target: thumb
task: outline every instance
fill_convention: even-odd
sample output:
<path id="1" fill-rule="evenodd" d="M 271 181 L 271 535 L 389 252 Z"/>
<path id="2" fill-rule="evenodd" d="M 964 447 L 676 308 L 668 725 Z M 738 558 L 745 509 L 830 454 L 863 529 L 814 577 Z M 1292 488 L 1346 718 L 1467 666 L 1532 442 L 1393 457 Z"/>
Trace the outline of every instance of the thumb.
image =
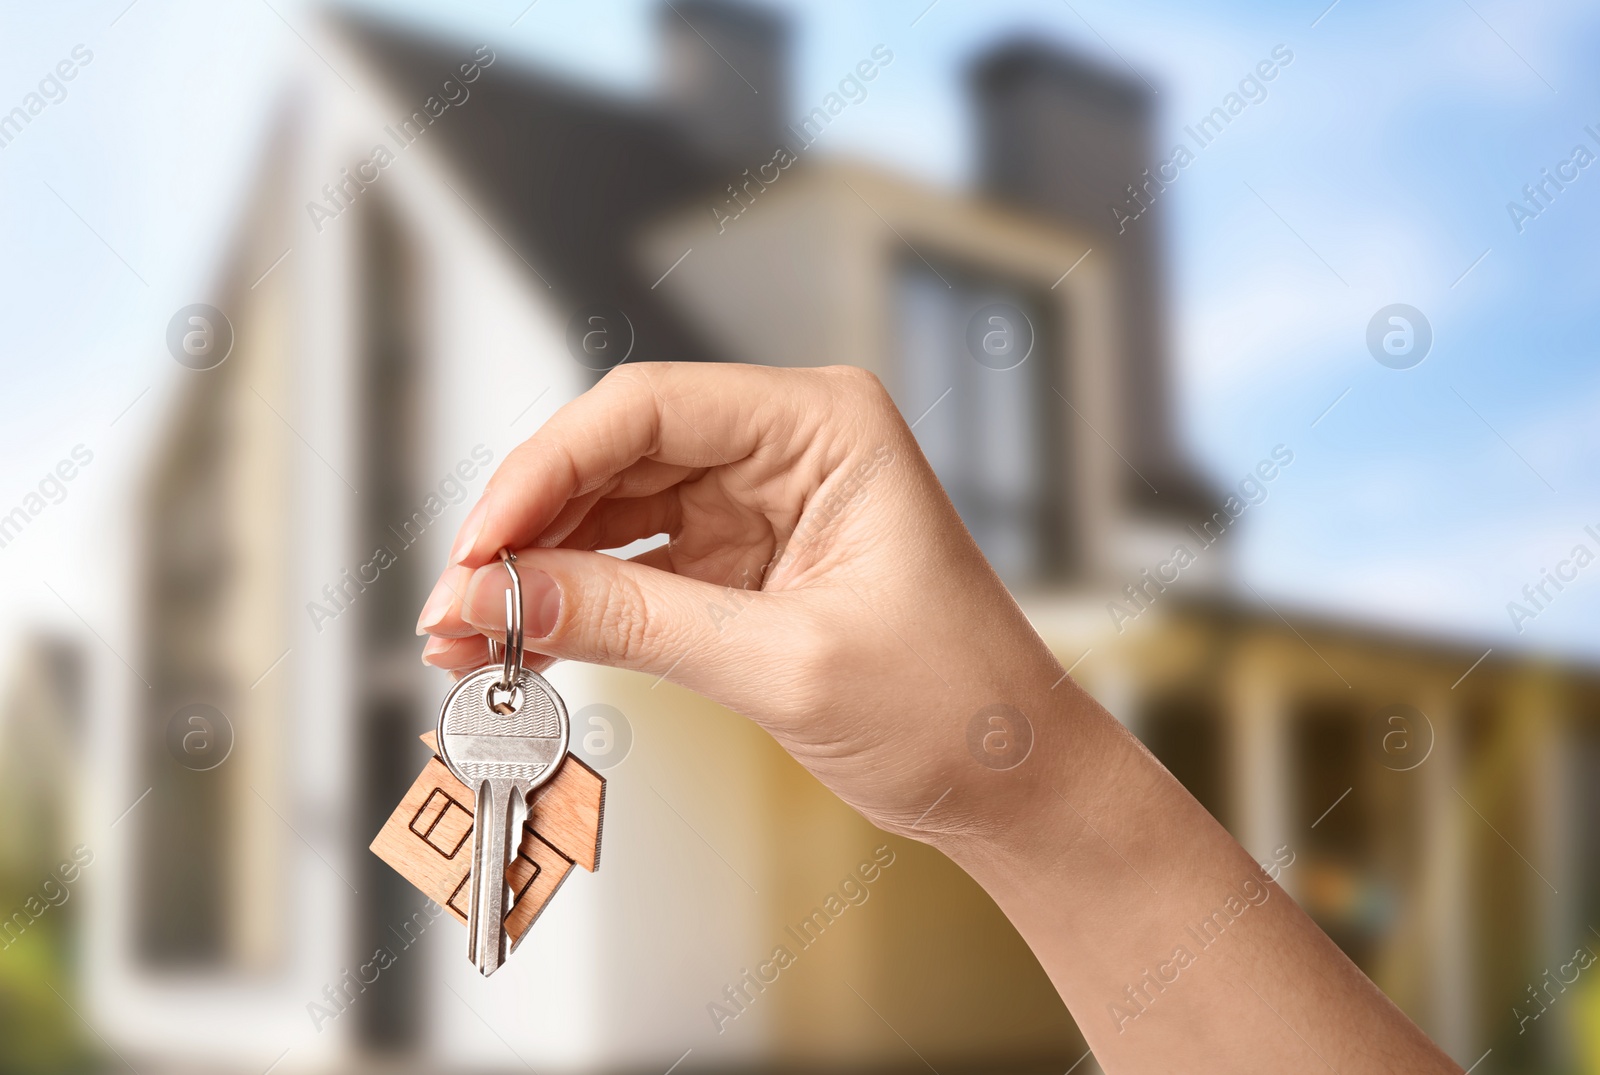
<path id="1" fill-rule="evenodd" d="M 729 701 L 743 694 L 738 676 L 764 664 L 762 650 L 770 648 L 775 595 L 723 588 L 640 563 L 588 550 L 535 548 L 518 552 L 516 563 L 521 586 L 525 648 L 560 658 L 619 667 L 659 675 L 716 698 Z M 479 631 L 497 640 L 505 629 L 505 595 L 510 582 L 503 562 L 476 568 L 463 594 L 462 619 Z"/>

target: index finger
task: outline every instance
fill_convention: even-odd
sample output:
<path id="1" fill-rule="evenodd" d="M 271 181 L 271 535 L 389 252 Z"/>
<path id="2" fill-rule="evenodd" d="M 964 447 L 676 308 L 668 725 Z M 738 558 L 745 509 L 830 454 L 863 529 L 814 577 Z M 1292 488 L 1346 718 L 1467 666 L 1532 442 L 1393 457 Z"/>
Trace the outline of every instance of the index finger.
<path id="1" fill-rule="evenodd" d="M 649 363 L 616 367 L 592 389 L 563 406 L 528 440 L 512 451 L 490 479 L 479 501 L 463 523 L 451 551 L 450 562 L 476 568 L 492 561 L 500 549 L 531 546 L 569 500 L 593 490 L 642 458 L 693 468 L 730 465 L 748 457 L 761 441 L 765 424 L 757 413 L 771 401 L 775 382 L 784 372 L 756 366 L 690 363 Z"/>

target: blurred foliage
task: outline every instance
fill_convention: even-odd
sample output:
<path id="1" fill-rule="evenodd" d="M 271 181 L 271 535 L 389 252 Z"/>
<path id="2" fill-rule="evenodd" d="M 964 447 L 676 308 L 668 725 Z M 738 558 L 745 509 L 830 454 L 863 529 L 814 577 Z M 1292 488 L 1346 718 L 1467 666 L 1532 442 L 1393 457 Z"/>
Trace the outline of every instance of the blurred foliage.
<path id="1" fill-rule="evenodd" d="M 89 1071 L 96 1066 L 80 1022 L 61 997 L 75 1004 L 68 937 L 72 934 L 70 921 L 62 916 L 64 909 L 53 908 L 0 953 L 0 1057 L 0 1073 L 24 1075 L 35 1073 Z M 0 906 L 12 914 L 30 895 L 20 877 L 0 877 Z"/>

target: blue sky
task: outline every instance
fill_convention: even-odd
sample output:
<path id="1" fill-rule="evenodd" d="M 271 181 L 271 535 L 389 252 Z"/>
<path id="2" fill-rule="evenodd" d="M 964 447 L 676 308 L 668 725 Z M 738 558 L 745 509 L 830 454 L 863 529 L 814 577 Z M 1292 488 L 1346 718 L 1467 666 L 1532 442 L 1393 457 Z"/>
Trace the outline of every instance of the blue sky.
<path id="1" fill-rule="evenodd" d="M 1518 636 L 1504 606 L 1600 522 L 1600 365 L 1594 359 L 1600 164 L 1587 169 L 1519 235 L 1505 205 L 1586 140 L 1585 124 L 1600 126 L 1600 8 L 1568 0 L 1532 8 L 1505 0 L 1259 4 L 914 1 L 876 4 L 789 2 L 799 36 L 794 102 L 816 100 L 877 42 L 897 56 L 866 102 L 829 127 L 824 150 L 852 154 L 952 186 L 969 180 L 971 128 L 961 73 L 974 52 L 1019 30 L 1134 68 L 1159 90 L 1164 145 L 1171 145 L 1279 43 L 1295 60 L 1163 196 L 1174 300 L 1173 341 L 1184 441 L 1218 483 L 1233 483 L 1280 442 L 1297 458 L 1237 537 L 1242 574 L 1275 604 L 1427 629 L 1481 644 L 1599 656 L 1600 565 L 1589 570 Z M 79 442 L 97 459 L 22 539 L 0 552 L 0 594 L 18 617 L 71 621 L 37 580 L 70 578 L 74 556 L 99 555 L 119 536 L 103 532 L 161 426 L 161 402 L 177 380 L 160 342 L 169 315 L 201 292 L 222 255 L 264 132 L 291 68 L 337 88 L 290 28 L 310 25 L 304 4 L 118 1 L 7 9 L 0 41 L 0 103 L 8 109 L 79 42 L 96 58 L 0 158 L 4 237 L 0 281 L 7 387 L 0 424 L 0 504 L 6 511 Z M 383 4 L 404 17 L 619 90 L 645 92 L 655 79 L 654 0 L 548 0 L 493 3 L 432 4 Z M 1435 331 L 1432 353 L 1414 370 L 1388 370 L 1366 352 L 1366 324 L 1378 308 L 1401 301 L 1422 309 Z"/>

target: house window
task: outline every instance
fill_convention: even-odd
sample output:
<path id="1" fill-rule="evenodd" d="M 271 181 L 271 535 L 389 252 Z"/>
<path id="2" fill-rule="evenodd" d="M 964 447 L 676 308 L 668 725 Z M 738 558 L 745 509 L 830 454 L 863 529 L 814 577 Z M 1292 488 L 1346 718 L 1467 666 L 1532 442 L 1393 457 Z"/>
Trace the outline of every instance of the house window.
<path id="1" fill-rule="evenodd" d="M 1046 294 L 984 272 L 913 258 L 897 267 L 894 298 L 897 360 L 893 388 L 896 400 L 968 529 L 1008 585 L 1035 585 L 1060 579 L 1073 564 L 1066 523 L 1066 469 L 1058 418 L 1061 403 L 1052 388 L 1062 375 L 1061 333 L 1055 307 Z"/>

